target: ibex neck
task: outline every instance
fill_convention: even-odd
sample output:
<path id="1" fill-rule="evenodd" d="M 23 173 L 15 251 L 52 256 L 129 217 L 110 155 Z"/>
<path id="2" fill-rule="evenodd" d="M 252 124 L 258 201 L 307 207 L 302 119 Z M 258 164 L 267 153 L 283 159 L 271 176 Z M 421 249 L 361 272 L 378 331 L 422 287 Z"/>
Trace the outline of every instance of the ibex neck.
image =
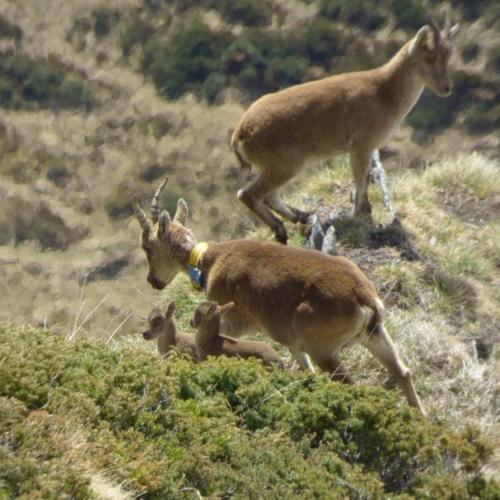
<path id="1" fill-rule="evenodd" d="M 191 249 L 188 255 L 186 264 L 186 256 L 184 256 L 183 267 L 184 271 L 187 273 L 191 280 L 193 287 L 199 290 L 203 289 L 206 285 L 202 269 L 202 260 L 208 248 L 207 242 L 200 242 L 190 246 Z"/>
<path id="2" fill-rule="evenodd" d="M 413 107 L 420 96 L 424 88 L 424 83 L 417 71 L 414 58 L 410 52 L 411 41 L 403 46 L 385 65 L 380 68 L 382 78 L 383 94 L 392 104 L 397 115 L 401 117 L 405 117 Z"/>
<path id="3" fill-rule="evenodd" d="M 170 347 L 175 344 L 176 336 L 176 332 L 177 332 L 175 323 L 172 321 L 168 321 L 161 336 L 158 338 L 157 345 L 158 351 L 160 355 L 164 355 L 168 352 Z"/>

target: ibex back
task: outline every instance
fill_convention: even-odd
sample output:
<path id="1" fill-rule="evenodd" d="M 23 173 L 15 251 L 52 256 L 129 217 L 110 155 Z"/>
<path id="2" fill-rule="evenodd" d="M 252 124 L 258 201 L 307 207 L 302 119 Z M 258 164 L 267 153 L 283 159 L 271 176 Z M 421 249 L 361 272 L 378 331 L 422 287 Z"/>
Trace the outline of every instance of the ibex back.
<path id="1" fill-rule="evenodd" d="M 136 198 L 133 208 L 142 228 L 142 243 L 149 265 L 148 281 L 157 289 L 163 289 L 180 270 L 191 276 L 194 264 L 198 283 L 203 288 L 208 298 L 220 304 L 234 302 L 234 307 L 225 314 L 224 333 L 237 337 L 253 329 L 258 329 L 295 352 L 306 352 L 320 368 L 331 373 L 333 378 L 347 380 L 347 374 L 339 358 L 341 347 L 354 340 L 361 342 L 388 370 L 397 380 L 409 403 L 423 412 L 408 369 L 401 360 L 392 341 L 382 324 L 383 305 L 372 283 L 353 262 L 343 257 L 333 257 L 320 252 L 266 242 L 249 240 L 238 240 L 206 244 L 197 243 L 192 231 L 186 227 L 187 207 L 182 199 L 178 201 L 177 212 L 172 222 L 167 211 L 158 212 L 158 190 L 152 204 L 152 223 L 148 220 Z"/>
<path id="2" fill-rule="evenodd" d="M 439 96 L 448 96 L 452 90 L 447 66 L 451 53 L 451 41 L 458 30 L 458 25 L 452 26 L 447 15 L 444 28 L 441 32 L 434 22 L 420 29 L 416 36 L 402 47 L 390 61 L 377 69 L 343 74 L 295 86 L 264 96 L 252 104 L 243 116 L 231 138 L 231 145 L 242 167 L 256 166 L 260 171 L 257 178 L 238 192 L 238 198 L 274 231 L 277 240 L 286 244 L 287 234 L 282 221 L 277 214 L 293 222 L 306 222 L 308 214 L 286 204 L 280 198 L 279 189 L 302 169 L 306 163 L 345 153 L 349 154 L 355 184 L 354 215 L 370 217 L 371 209 L 367 194 L 368 177 L 373 151 L 382 145 L 415 104 L 426 85 Z"/>

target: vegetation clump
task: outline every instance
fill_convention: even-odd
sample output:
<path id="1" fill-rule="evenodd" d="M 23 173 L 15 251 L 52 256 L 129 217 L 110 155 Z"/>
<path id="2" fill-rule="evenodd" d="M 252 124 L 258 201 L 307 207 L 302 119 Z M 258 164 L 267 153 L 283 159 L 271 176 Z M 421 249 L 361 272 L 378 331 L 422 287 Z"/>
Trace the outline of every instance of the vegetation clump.
<path id="1" fill-rule="evenodd" d="M 459 433 L 422 418 L 400 402 L 397 394 L 379 388 L 346 386 L 330 382 L 326 376 L 265 369 L 259 362 L 216 357 L 198 365 L 174 355 L 165 362 L 136 347 L 111 350 L 100 343 L 83 341 L 72 344 L 46 331 L 1 325 L 0 330 L 0 472 L 0 492 L 6 496 L 24 495 L 35 489 L 49 495 L 89 497 L 91 473 L 113 469 L 113 479 L 128 485 L 132 491 L 146 491 L 150 497 L 172 497 L 187 488 L 195 488 L 203 496 L 283 497 L 294 498 L 336 496 L 340 498 L 381 497 L 389 494 L 433 498 L 439 497 L 446 479 L 446 490 L 457 497 L 474 495 L 478 497 L 499 492 L 497 483 L 483 479 L 479 469 L 490 452 L 474 430 Z"/>
<path id="2" fill-rule="evenodd" d="M 76 72 L 67 72 L 59 63 L 46 59 L 33 60 L 22 53 L 13 53 L 5 56 L 0 60 L 0 106 L 17 109 L 23 108 L 32 109 L 38 107 L 67 108 L 83 108 L 89 111 L 94 101 L 90 87 L 84 78 Z"/>

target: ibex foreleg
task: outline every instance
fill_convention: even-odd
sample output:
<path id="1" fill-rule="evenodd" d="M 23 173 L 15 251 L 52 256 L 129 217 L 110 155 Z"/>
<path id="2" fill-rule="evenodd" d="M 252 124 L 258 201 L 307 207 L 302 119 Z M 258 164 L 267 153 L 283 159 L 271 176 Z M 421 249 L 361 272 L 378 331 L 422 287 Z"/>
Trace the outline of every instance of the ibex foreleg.
<path id="1" fill-rule="evenodd" d="M 372 150 L 365 150 L 363 151 L 353 151 L 350 156 L 351 167 L 355 183 L 354 212 L 354 216 L 363 216 L 369 219 L 371 218 L 371 206 L 368 199 L 368 181 L 372 155 Z"/>

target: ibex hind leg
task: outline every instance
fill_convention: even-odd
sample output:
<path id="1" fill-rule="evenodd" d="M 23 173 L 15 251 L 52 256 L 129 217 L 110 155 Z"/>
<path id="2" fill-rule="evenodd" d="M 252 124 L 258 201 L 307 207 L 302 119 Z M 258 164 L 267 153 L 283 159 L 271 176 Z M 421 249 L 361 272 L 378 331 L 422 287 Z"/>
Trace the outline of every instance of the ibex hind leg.
<path id="1" fill-rule="evenodd" d="M 282 184 L 281 179 L 277 179 L 268 172 L 270 171 L 263 170 L 257 179 L 238 191 L 237 197 L 266 224 L 274 231 L 276 239 L 281 243 L 286 244 L 287 240 L 287 235 L 286 230 L 282 221 L 272 213 L 268 206 L 264 202 L 266 196 L 273 192 Z"/>
<path id="2" fill-rule="evenodd" d="M 308 212 L 302 211 L 288 204 L 283 202 L 279 193 L 278 192 L 274 192 L 268 195 L 267 195 L 264 201 L 271 209 L 283 217 L 294 223 L 299 222 L 303 224 L 307 223 L 308 219 L 313 212 Z"/>
<path id="3" fill-rule="evenodd" d="M 409 369 L 400 358 L 393 342 L 383 326 L 380 324 L 375 327 L 375 329 L 361 342 L 370 352 L 389 372 L 396 380 L 407 399 L 409 405 L 416 407 L 422 415 L 425 415 L 422 405 L 414 387 Z"/>

